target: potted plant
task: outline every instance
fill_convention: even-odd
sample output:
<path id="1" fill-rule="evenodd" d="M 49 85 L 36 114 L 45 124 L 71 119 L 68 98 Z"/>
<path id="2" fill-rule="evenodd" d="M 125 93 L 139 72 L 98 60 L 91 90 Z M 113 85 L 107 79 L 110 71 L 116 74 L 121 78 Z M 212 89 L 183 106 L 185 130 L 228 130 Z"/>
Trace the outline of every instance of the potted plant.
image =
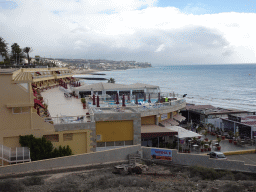
<path id="1" fill-rule="evenodd" d="M 205 136 L 205 141 L 208 141 L 208 138 L 206 137 L 207 135 L 207 131 L 205 130 L 206 131 L 202 134 Z"/>
<path id="2" fill-rule="evenodd" d="M 207 151 L 208 150 L 208 146 L 206 145 L 204 145 L 204 151 Z"/>
<path id="3" fill-rule="evenodd" d="M 229 131 L 228 135 L 229 133 L 229 143 L 232 143 L 234 134 L 232 131 Z"/>
<path id="4" fill-rule="evenodd" d="M 217 138 L 218 146 L 217 145 L 217 150 L 219 150 L 220 152 L 221 148 L 220 143 L 222 139 L 221 138 Z"/>
<path id="5" fill-rule="evenodd" d="M 212 140 L 209 141 L 208 151 L 211 151 L 211 148 Z"/>
<path id="6" fill-rule="evenodd" d="M 202 149 L 201 147 L 201 152 L 204 152 L 204 147 L 203 149 L 205 142 L 203 141 L 201 141 L 200 146 L 201 144 Z"/>
<path id="7" fill-rule="evenodd" d="M 237 145 L 237 138 L 239 137 L 239 133 L 237 131 L 234 136 L 235 138 L 234 145 Z"/>

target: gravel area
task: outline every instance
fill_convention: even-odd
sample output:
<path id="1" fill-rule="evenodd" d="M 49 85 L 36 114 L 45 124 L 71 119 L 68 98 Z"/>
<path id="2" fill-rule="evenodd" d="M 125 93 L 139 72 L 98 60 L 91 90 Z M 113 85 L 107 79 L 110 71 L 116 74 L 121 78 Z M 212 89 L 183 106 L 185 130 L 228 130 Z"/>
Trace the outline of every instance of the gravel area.
<path id="1" fill-rule="evenodd" d="M 243 173 L 232 173 L 228 171 L 216 171 L 212 169 L 197 167 L 168 166 L 151 164 L 153 165 L 149 165 L 149 170 L 139 175 L 134 174 L 130 175 L 124 175 L 114 174 L 113 166 L 97 169 L 89 170 L 85 170 L 78 172 L 73 172 L 34 176 L 30 176 L 19 178 L 4 179 L 0 181 L 0 191 L 29 191 L 27 192 L 42 191 L 52 192 L 61 191 L 101 191 L 99 192 L 132 191 L 134 192 L 139 191 L 185 191 L 208 191 L 227 192 L 256 191 L 256 175 L 251 175 Z"/>

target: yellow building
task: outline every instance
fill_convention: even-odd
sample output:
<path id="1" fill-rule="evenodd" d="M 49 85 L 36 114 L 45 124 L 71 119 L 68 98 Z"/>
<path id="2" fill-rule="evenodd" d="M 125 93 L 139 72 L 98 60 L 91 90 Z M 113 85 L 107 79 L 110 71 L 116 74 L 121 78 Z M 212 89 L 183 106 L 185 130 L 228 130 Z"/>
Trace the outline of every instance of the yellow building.
<path id="1" fill-rule="evenodd" d="M 45 105 L 42 103 L 38 103 L 40 99 L 37 94 L 37 90 L 50 88 L 58 85 L 63 82 L 67 83 L 74 80 L 71 79 L 73 75 L 69 69 L 65 68 L 35 68 L 31 69 L 0 69 L 0 118 L 0 145 L 12 148 L 20 147 L 19 140 L 19 135 L 28 135 L 32 134 L 36 137 L 40 137 L 44 136 L 53 143 L 55 147 L 67 145 L 71 147 L 73 153 L 76 154 L 90 152 L 92 147 L 90 137 L 92 130 L 95 127 L 94 122 L 87 126 L 88 130 L 83 128 L 70 131 L 71 130 L 60 131 L 56 130 L 55 125 L 50 121 L 45 123 L 45 117 L 47 117 L 46 110 L 44 110 Z"/>
<path id="2" fill-rule="evenodd" d="M 177 99 L 177 101 L 167 102 L 156 104 L 148 104 L 147 106 L 131 105 L 124 107 L 103 107 L 87 106 L 88 113 L 75 119 L 70 116 L 55 117 L 49 116 L 47 108 L 41 95 L 39 90 L 48 89 L 61 85 L 65 87 L 67 83 L 74 83 L 74 79 L 71 72 L 68 68 L 35 68 L 31 69 L 0 69 L 0 124 L 0 145 L 14 149 L 20 147 L 19 140 L 19 136 L 29 135 L 32 134 L 36 137 L 44 137 L 52 142 L 55 147 L 69 145 L 72 150 L 73 154 L 78 154 L 98 151 L 130 145 L 134 145 L 141 144 L 142 135 L 141 126 L 158 125 L 159 123 L 175 125 L 182 118 L 178 113 L 180 109 L 184 108 L 186 104 L 184 99 Z M 159 126 L 155 126 L 153 130 L 157 133 Z M 56 104 L 55 108 L 61 107 Z"/>

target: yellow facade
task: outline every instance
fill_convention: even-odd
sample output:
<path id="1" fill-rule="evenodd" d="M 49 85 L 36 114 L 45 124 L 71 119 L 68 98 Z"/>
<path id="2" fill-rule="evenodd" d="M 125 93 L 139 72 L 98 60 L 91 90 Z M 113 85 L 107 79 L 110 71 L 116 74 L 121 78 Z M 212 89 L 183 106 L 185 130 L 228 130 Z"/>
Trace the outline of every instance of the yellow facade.
<path id="1" fill-rule="evenodd" d="M 133 140 L 133 122 L 134 121 L 130 120 L 122 121 L 102 121 L 96 122 L 96 133 L 97 137 L 99 137 L 102 139 L 98 139 L 97 142 L 101 142 L 120 141 Z"/>
<path id="2" fill-rule="evenodd" d="M 153 116 L 149 116 L 143 117 L 141 119 L 141 125 L 155 125 L 156 123 L 156 117 L 154 114 Z"/>
<path id="3" fill-rule="evenodd" d="M 54 79 L 58 79 L 72 76 L 71 72 L 66 68 L 38 68 L 36 69 L 21 69 L 14 71 L 7 72 L 5 71 L 0 71 L 0 117 L 0 143 L 7 147 L 15 148 L 16 147 L 20 147 L 19 140 L 19 136 L 29 135 L 31 134 L 37 137 L 42 137 L 46 135 L 58 135 L 58 142 L 52 142 L 55 147 L 69 145 L 72 150 L 73 154 L 78 154 L 90 152 L 90 138 L 91 130 L 79 130 L 55 132 L 54 125 L 44 121 L 44 119 L 37 114 L 34 108 L 34 98 L 32 87 L 32 83 L 42 87 L 57 84 Z M 36 75 L 38 71 L 42 75 Z M 65 139 L 62 138 L 65 133 Z M 56 74 L 58 70 L 60 74 Z"/>
<path id="4" fill-rule="evenodd" d="M 171 112 L 166 114 L 161 114 L 158 119 L 159 122 L 163 121 L 164 120 L 172 118 L 171 117 Z M 163 117 L 163 120 L 162 119 Z"/>

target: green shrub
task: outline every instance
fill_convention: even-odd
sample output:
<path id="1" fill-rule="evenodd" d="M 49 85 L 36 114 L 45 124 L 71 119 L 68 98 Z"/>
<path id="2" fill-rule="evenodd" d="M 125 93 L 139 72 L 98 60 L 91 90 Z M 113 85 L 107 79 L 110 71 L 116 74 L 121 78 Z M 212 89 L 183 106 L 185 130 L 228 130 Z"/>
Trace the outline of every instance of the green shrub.
<path id="1" fill-rule="evenodd" d="M 197 166 L 193 166 L 189 168 L 190 170 L 190 175 L 191 177 L 195 177 L 198 176 L 204 180 L 213 180 L 221 178 L 224 176 L 230 175 L 232 177 L 233 174 L 229 171 L 217 171 L 211 168 L 206 168 Z"/>
<path id="2" fill-rule="evenodd" d="M 44 137 L 40 138 L 36 138 L 32 135 L 27 135 L 25 136 L 20 136 L 19 139 L 19 143 L 20 143 L 22 147 L 28 147 L 30 150 L 30 154 L 32 162 L 33 161 L 39 160 L 52 158 L 66 156 L 72 155 L 72 151 L 69 146 L 65 147 L 64 145 L 63 149 L 60 145 L 58 149 L 55 148 L 54 150 L 53 144 Z"/>
<path id="3" fill-rule="evenodd" d="M 44 184 L 44 182 L 42 178 L 40 177 L 33 176 L 33 177 L 26 178 L 23 180 L 23 184 L 26 186 L 40 185 Z"/>
<path id="4" fill-rule="evenodd" d="M 25 190 L 24 189 L 24 187 L 18 182 L 12 179 L 6 179 L 8 180 L 4 180 L 0 181 L 0 192 L 14 191 L 16 192 Z"/>

